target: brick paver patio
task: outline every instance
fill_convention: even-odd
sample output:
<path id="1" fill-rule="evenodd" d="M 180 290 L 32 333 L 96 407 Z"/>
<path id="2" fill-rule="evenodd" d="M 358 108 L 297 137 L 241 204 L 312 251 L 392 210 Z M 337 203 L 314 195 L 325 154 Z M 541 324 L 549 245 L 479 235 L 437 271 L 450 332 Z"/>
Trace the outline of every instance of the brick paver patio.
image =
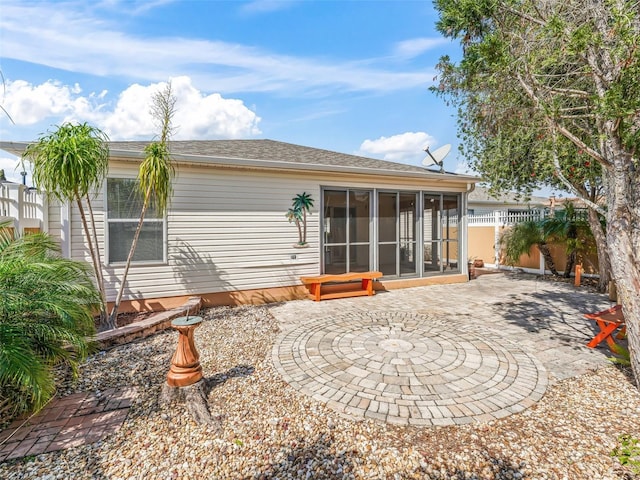
<path id="1" fill-rule="evenodd" d="M 424 425 L 453 425 L 501 418 L 521 411 L 537 402 L 544 394 L 548 383 L 578 375 L 609 362 L 602 351 L 587 348 L 586 344 L 593 334 L 593 325 L 582 314 L 611 306 L 605 296 L 562 283 L 542 281 L 531 275 L 499 274 L 483 276 L 469 283 L 411 288 L 379 293 L 375 296 L 317 302 L 297 301 L 274 306 L 270 310 L 284 330 L 274 345 L 271 358 L 282 377 L 295 388 L 350 418 L 368 418 L 395 424 Z"/>
<path id="2" fill-rule="evenodd" d="M 0 432 L 0 461 L 49 452 L 96 442 L 106 435 L 118 430 L 126 417 L 132 402 L 136 395 L 136 387 L 109 388 L 99 395 L 83 392 L 55 399 L 36 415 L 29 419 L 16 420 L 6 429 Z"/>
<path id="3" fill-rule="evenodd" d="M 395 424 L 426 425 L 450 425 L 492 420 L 519 412 L 532 405 L 542 397 L 547 385 L 547 372 L 538 360 L 501 336 L 480 327 L 407 312 L 355 312 L 327 317 L 304 324 L 284 335 L 273 349 L 273 360 L 276 367 L 291 385 L 339 412 Z"/>

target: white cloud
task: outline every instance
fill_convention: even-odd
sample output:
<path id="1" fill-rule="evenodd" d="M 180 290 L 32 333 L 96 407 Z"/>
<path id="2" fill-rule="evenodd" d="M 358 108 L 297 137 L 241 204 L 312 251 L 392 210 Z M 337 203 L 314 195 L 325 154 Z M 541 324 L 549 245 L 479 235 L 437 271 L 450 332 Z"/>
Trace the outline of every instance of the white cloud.
<path id="1" fill-rule="evenodd" d="M 81 91 L 78 85 L 70 86 L 63 85 L 59 82 L 50 80 L 39 85 L 33 85 L 23 80 L 6 81 L 6 90 L 3 99 L 3 106 L 17 125 L 32 125 L 51 117 L 62 117 L 77 109 L 87 109 L 87 99 L 77 96 Z"/>
<path id="2" fill-rule="evenodd" d="M 90 75 L 118 76 L 156 82 L 187 72 L 197 85 L 204 85 L 218 92 L 265 91 L 277 91 L 289 95 L 311 92 L 317 94 L 320 90 L 328 94 L 338 87 L 343 90 L 384 92 L 424 86 L 432 83 L 435 72 L 423 70 L 400 72 L 370 67 L 361 62 L 299 57 L 275 54 L 260 48 L 227 42 L 174 37 L 151 38 L 131 35 L 121 30 L 121 25 L 98 17 L 88 8 L 74 10 L 74 4 L 65 4 L 65 8 L 60 8 L 58 4 L 3 1 L 2 36 L 4 57 Z"/>
<path id="3" fill-rule="evenodd" d="M 82 90 L 78 84 L 71 87 L 55 81 L 48 81 L 40 85 L 33 85 L 25 81 L 8 81 L 4 106 L 17 125 L 30 125 L 53 119 L 56 123 L 73 122 L 88 122 L 104 130 L 112 140 L 151 138 L 159 132 L 150 113 L 153 94 L 166 86 L 166 82 L 147 85 L 134 84 L 119 94 L 115 107 L 106 102 L 107 91 L 82 95 Z M 206 94 L 193 87 L 190 77 L 172 78 L 172 90 L 176 98 L 176 111 L 173 121 L 176 131 L 173 139 L 244 138 L 259 134 L 258 125 L 261 119 L 240 100 L 223 98 L 219 93 Z"/>
<path id="4" fill-rule="evenodd" d="M 5 178 L 10 181 L 17 183 L 22 183 L 22 178 L 20 174 L 22 170 L 19 158 L 15 157 L 8 157 L 0 156 L 0 170 L 4 170 Z"/>
<path id="5" fill-rule="evenodd" d="M 175 0 L 103 0 L 95 3 L 95 7 L 116 11 L 122 15 L 137 15 L 162 6 L 175 2 Z"/>
<path id="6" fill-rule="evenodd" d="M 383 136 L 374 140 L 368 139 L 361 143 L 360 150 L 361 154 L 372 155 L 372 156 L 381 157 L 385 160 L 408 163 L 406 162 L 416 163 L 425 157 L 424 149 L 428 146 L 433 146 L 436 142 L 435 138 L 424 132 L 406 132 L 404 133 L 395 135 L 388 137 Z"/>
<path id="7" fill-rule="evenodd" d="M 438 37 L 436 38 L 417 38 L 404 41 L 397 43 L 395 47 L 395 51 L 396 55 L 406 58 L 414 58 L 428 51 L 450 42 L 449 40 L 442 37 Z"/>
<path id="8" fill-rule="evenodd" d="M 172 80 L 172 87 L 178 99 L 176 106 L 175 124 L 179 127 L 176 133 L 176 138 L 190 139 L 205 138 L 240 138 L 252 136 L 261 133 L 257 125 L 261 120 L 254 112 L 247 108 L 241 100 L 235 99 L 225 99 L 219 94 L 204 95 L 194 87 L 188 77 L 179 77 Z"/>

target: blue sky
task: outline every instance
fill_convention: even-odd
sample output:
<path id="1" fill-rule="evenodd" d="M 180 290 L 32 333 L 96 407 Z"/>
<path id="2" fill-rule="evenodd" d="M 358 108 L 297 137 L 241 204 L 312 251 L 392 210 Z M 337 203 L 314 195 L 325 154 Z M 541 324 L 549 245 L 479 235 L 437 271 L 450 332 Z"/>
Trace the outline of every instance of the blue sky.
<path id="1" fill-rule="evenodd" d="M 295 1 L 117 0 L 56 2 L 2 0 L 0 15 L 0 67 L 6 81 L 1 103 L 16 123 L 0 118 L 0 139 L 7 141 L 29 141 L 64 121 L 88 122 L 106 131 L 112 140 L 152 140 L 156 130 L 148 113 L 151 95 L 170 80 L 177 98 L 174 139 L 265 138 L 418 165 L 426 155 L 422 150 L 428 144 L 432 150 L 449 142 L 455 145 L 444 164 L 448 171 L 464 171 L 464 163 L 457 152 L 455 111 L 428 90 L 435 80 L 437 59 L 446 54 L 458 59 L 459 47 L 440 36 L 435 29 L 437 17 L 430 1 Z M 15 158 L 0 150 L 0 166 L 10 178 L 19 179 Z"/>

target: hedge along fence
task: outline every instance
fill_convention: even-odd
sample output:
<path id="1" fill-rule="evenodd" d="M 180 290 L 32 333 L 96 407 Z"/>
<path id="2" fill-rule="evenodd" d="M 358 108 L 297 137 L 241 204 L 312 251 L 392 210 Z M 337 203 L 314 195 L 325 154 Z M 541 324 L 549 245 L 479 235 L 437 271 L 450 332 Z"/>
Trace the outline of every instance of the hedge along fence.
<path id="1" fill-rule="evenodd" d="M 488 214 L 468 215 L 468 257 L 474 259 L 482 259 L 486 266 L 497 268 L 520 268 L 532 273 L 551 273 L 544 270 L 544 260 L 536 246 L 532 247 L 528 255 L 522 255 L 517 265 L 508 265 L 500 248 L 500 239 L 506 230 L 516 223 L 528 220 L 539 220 L 545 217 L 546 212 L 538 209 L 526 212 L 509 213 L 499 211 Z M 591 244 L 587 246 L 587 251 L 594 252 L 587 255 L 578 255 L 577 263 L 582 265 L 583 274 L 592 275 L 598 275 L 598 259 L 596 254 L 595 244 L 592 239 Z M 549 244 L 552 257 L 558 271 L 563 272 L 566 266 L 566 244 Z"/>

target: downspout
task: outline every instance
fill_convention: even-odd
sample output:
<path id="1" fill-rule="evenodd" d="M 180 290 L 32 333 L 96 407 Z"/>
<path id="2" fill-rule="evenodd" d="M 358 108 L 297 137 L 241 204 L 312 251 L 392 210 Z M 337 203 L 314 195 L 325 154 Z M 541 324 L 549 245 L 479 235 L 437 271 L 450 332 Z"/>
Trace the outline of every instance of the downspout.
<path id="1" fill-rule="evenodd" d="M 460 260 L 462 266 L 461 272 L 468 277 L 469 273 L 468 265 L 468 261 L 464 260 L 464 258 L 469 258 L 469 233 L 468 210 L 468 195 L 475 190 L 475 183 L 467 183 L 467 190 L 464 196 L 463 206 L 464 210 L 464 216 L 463 214 L 464 222 L 464 230 L 465 234 L 463 240 L 463 248 L 462 252 L 463 256 Z"/>

